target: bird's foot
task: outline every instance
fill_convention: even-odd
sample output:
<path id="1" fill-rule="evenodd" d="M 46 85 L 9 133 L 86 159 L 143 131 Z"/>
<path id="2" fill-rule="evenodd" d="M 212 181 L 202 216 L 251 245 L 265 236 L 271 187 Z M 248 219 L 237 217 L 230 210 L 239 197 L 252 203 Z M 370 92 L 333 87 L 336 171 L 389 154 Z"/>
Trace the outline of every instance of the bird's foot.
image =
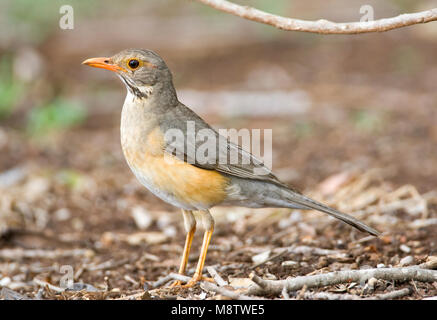
<path id="1" fill-rule="evenodd" d="M 189 288 L 193 287 L 197 282 L 202 281 L 215 282 L 213 278 L 211 278 L 200 276 L 195 274 L 189 282 L 188 282 L 184 285 L 182 285 L 182 281 L 178 280 L 176 280 L 168 286 L 170 287 L 168 288 L 177 288 L 175 287 Z"/>
<path id="2" fill-rule="evenodd" d="M 210 278 L 204 277 L 198 274 L 194 274 L 192 278 L 189 282 L 184 285 L 181 286 L 184 288 L 190 288 L 194 286 L 197 282 L 202 281 L 214 282 L 214 279 Z"/>
<path id="3" fill-rule="evenodd" d="M 178 287 L 182 285 L 182 282 L 180 280 L 175 280 L 171 285 L 170 283 L 169 288 L 173 288 Z"/>

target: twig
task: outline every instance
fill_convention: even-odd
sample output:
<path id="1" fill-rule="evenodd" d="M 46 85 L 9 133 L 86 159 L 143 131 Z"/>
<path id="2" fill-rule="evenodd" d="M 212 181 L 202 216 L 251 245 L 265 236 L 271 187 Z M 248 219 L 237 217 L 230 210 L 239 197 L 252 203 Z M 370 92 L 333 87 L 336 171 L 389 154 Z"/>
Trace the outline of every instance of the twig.
<path id="1" fill-rule="evenodd" d="M 287 248 L 287 249 L 289 253 L 298 254 L 306 254 L 326 256 L 333 256 L 337 258 L 343 258 L 347 256 L 344 252 L 337 250 L 333 250 L 314 247 L 304 246 L 291 246 Z"/>
<path id="2" fill-rule="evenodd" d="M 137 281 L 127 274 L 124 277 L 125 280 L 131 283 L 136 286 L 139 286 L 140 285 L 138 281 Z"/>
<path id="3" fill-rule="evenodd" d="M 260 300 L 260 298 L 259 297 L 251 296 L 244 295 L 232 290 L 227 289 L 223 287 L 220 287 L 214 284 L 205 281 L 200 284 L 200 286 L 203 290 L 210 291 L 217 293 L 235 300 Z"/>
<path id="4" fill-rule="evenodd" d="M 170 273 L 170 274 L 152 283 L 151 288 L 156 288 L 172 280 L 178 280 L 183 282 L 187 282 L 192 278 L 187 276 L 186 276 L 175 273 Z"/>
<path id="5" fill-rule="evenodd" d="M 284 280 L 264 280 L 253 273 L 249 277 L 259 286 L 251 286 L 248 293 L 251 294 L 280 294 L 284 287 L 289 291 L 296 291 L 306 286 L 309 288 L 326 286 L 352 282 L 363 283 L 373 277 L 379 279 L 393 281 L 407 281 L 412 280 L 424 282 L 432 282 L 437 281 L 437 271 L 423 269 L 417 266 L 412 267 L 398 268 L 381 268 L 358 270 L 339 271 L 316 275 L 295 277 L 294 279 L 290 277 Z"/>
<path id="6" fill-rule="evenodd" d="M 364 237 L 360 239 L 353 241 L 349 242 L 352 244 L 358 244 L 363 243 L 365 242 L 374 240 L 376 238 L 373 236 L 368 236 Z"/>
<path id="7" fill-rule="evenodd" d="M 399 298 L 401 297 L 410 295 L 412 293 L 412 289 L 410 288 L 403 288 L 405 289 L 395 290 L 391 292 L 380 294 L 375 295 L 374 297 L 370 297 L 365 300 L 389 300 Z"/>
<path id="8" fill-rule="evenodd" d="M 217 272 L 213 267 L 209 266 L 206 268 L 208 272 L 214 280 L 219 286 L 224 286 L 228 285 L 228 282 L 223 279 Z"/>
<path id="9" fill-rule="evenodd" d="M 66 290 L 62 288 L 51 284 L 47 282 L 42 280 L 35 277 L 33 280 L 34 283 L 40 286 L 44 287 L 48 287 L 51 290 L 60 293 L 65 291 Z"/>
<path id="10" fill-rule="evenodd" d="M 116 300 L 137 300 L 139 298 L 143 299 L 142 298 L 146 295 L 147 297 L 147 292 L 144 292 L 142 289 L 140 292 L 125 296 L 120 297 L 115 299 Z"/>
<path id="11" fill-rule="evenodd" d="M 14 249 L 4 249 L 0 250 L 0 259 L 15 260 L 19 260 L 25 258 L 32 258 L 39 259 L 43 258 L 48 259 L 55 259 L 63 257 L 74 256 L 85 256 L 92 255 L 93 251 L 89 249 L 83 249 L 61 250 L 60 249 L 54 250 L 48 250 L 32 249 L 26 250 L 19 248 Z"/>
<path id="12" fill-rule="evenodd" d="M 418 219 L 414 221 L 410 224 L 411 227 L 417 229 L 426 227 L 437 224 L 437 218 L 430 218 L 428 219 Z"/>
<path id="13" fill-rule="evenodd" d="M 337 294 L 326 292 L 306 292 L 302 294 L 301 298 L 307 299 L 310 300 L 363 300 L 360 296 L 352 294 Z"/>
<path id="14" fill-rule="evenodd" d="M 95 271 L 99 270 L 112 269 L 118 267 L 127 263 L 128 261 L 128 259 L 124 259 L 119 261 L 115 261 L 111 259 L 111 260 L 106 261 L 96 265 L 95 264 L 91 265 L 85 265 L 84 268 L 85 269 L 89 271 Z"/>
<path id="15" fill-rule="evenodd" d="M 427 269 L 437 269 L 437 256 L 432 256 L 428 257 L 428 259 L 429 260 L 419 265 L 420 268 Z"/>
<path id="16" fill-rule="evenodd" d="M 12 290 L 6 287 L 3 287 L 0 293 L 0 295 L 4 297 L 5 300 L 32 300 L 32 299 L 26 296 Z"/>
<path id="17" fill-rule="evenodd" d="M 290 299 L 290 297 L 285 287 L 284 287 L 281 293 L 283 297 L 283 299 L 288 300 Z"/>
<path id="18" fill-rule="evenodd" d="M 254 269 L 260 266 L 265 264 L 266 262 L 275 260 L 276 259 L 280 257 L 289 251 L 288 249 L 284 249 L 278 253 L 277 254 L 272 256 L 268 258 L 263 261 L 257 263 L 250 267 L 252 269 Z"/>
<path id="19" fill-rule="evenodd" d="M 437 8 L 432 9 L 416 13 L 403 14 L 395 17 L 369 21 L 357 22 L 337 23 L 322 19 L 315 21 L 302 20 L 285 17 L 272 14 L 247 6 L 243 6 L 224 0 L 197 0 L 197 1 L 221 11 L 235 15 L 243 18 L 272 26 L 287 31 L 295 31 L 308 32 L 322 34 L 352 34 L 388 31 L 394 29 L 437 20 Z"/>
<path id="20" fill-rule="evenodd" d="M 412 290 L 409 288 L 403 288 L 405 289 L 396 290 L 388 293 L 380 294 L 370 297 L 362 297 L 358 295 L 350 294 L 336 294 L 325 292 L 319 292 L 315 293 L 309 292 L 305 292 L 302 297 L 306 299 L 327 300 L 389 300 L 399 298 L 411 294 Z"/>

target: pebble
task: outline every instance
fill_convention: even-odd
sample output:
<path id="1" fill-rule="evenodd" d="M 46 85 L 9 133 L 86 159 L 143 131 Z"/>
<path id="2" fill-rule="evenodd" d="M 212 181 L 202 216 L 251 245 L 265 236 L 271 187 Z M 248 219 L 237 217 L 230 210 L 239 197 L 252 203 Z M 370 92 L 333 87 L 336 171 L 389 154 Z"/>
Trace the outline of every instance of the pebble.
<path id="1" fill-rule="evenodd" d="M 277 280 L 277 277 L 274 275 L 270 273 L 266 273 L 263 278 L 267 280 Z"/>
<path id="2" fill-rule="evenodd" d="M 155 244 L 159 244 L 164 242 L 167 240 L 167 236 L 164 233 L 160 232 L 139 232 L 131 234 L 130 234 L 124 237 L 122 236 L 130 245 L 139 245 L 142 243 Z"/>
<path id="3" fill-rule="evenodd" d="M 229 285 L 235 289 L 243 288 L 247 288 L 251 285 L 253 284 L 252 280 L 248 278 L 235 278 L 229 277 Z"/>
<path id="4" fill-rule="evenodd" d="M 360 270 L 372 269 L 372 266 L 368 265 L 362 265 L 361 267 L 360 265 Z"/>
<path id="5" fill-rule="evenodd" d="M 16 184 L 23 180 L 26 176 L 26 171 L 25 169 L 20 167 L 16 167 L 16 168 L 11 169 L 4 172 L 0 172 L 0 187 L 5 188 L 11 187 Z"/>
<path id="6" fill-rule="evenodd" d="M 256 255 L 252 257 L 252 261 L 256 264 L 257 264 L 261 263 L 265 261 L 269 258 L 271 251 L 272 250 L 266 250 L 268 251 L 261 252 L 261 253 Z"/>
<path id="7" fill-rule="evenodd" d="M 409 253 L 411 252 L 411 248 L 408 246 L 404 244 L 401 244 L 403 245 L 399 245 L 401 246 L 399 247 L 401 251 L 403 251 L 405 253 Z"/>
<path id="8" fill-rule="evenodd" d="M 282 267 L 287 268 L 293 269 L 298 267 L 299 265 L 299 263 L 295 261 L 289 260 L 287 261 L 283 261 L 281 264 Z"/>
<path id="9" fill-rule="evenodd" d="M 324 256 L 323 256 L 319 258 L 318 263 L 318 268 L 323 268 L 328 266 L 329 264 L 328 258 Z"/>
<path id="10" fill-rule="evenodd" d="M 407 256 L 403 258 L 402 258 L 399 263 L 400 266 L 404 266 L 411 265 L 413 264 L 414 260 L 413 256 Z"/>
<path id="11" fill-rule="evenodd" d="M 11 278 L 9 277 L 5 277 L 1 279 L 0 282 L 0 286 L 3 286 L 1 287 L 9 285 L 11 282 Z"/>
<path id="12" fill-rule="evenodd" d="M 150 213 L 144 208 L 140 206 L 134 206 L 136 207 L 132 208 L 131 214 L 138 228 L 143 230 L 148 228 L 152 223 L 153 219 Z"/>
<path id="13" fill-rule="evenodd" d="M 74 283 L 72 287 L 71 288 L 67 288 L 66 291 L 79 291 L 84 290 L 88 292 L 95 292 L 100 291 L 92 285 L 91 284 L 81 283 Z"/>
<path id="14" fill-rule="evenodd" d="M 70 211 L 66 208 L 61 208 L 54 212 L 54 216 L 57 221 L 64 221 L 68 220 L 71 216 L 71 215 Z"/>

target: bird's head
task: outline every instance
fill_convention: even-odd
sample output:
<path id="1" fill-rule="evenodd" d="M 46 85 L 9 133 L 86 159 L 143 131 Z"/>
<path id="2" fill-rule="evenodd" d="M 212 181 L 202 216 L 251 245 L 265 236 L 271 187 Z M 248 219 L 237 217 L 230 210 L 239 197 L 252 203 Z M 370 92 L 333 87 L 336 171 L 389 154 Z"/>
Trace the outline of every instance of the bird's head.
<path id="1" fill-rule="evenodd" d="M 174 90 L 173 87 L 171 73 L 164 61 L 160 56 L 151 50 L 139 49 L 128 49 L 118 53 L 111 57 L 103 57 L 87 59 L 81 63 L 93 67 L 106 69 L 115 72 L 122 80 L 125 84 L 127 88 L 131 93 L 140 98 L 147 98 L 154 86 L 161 84 Z"/>

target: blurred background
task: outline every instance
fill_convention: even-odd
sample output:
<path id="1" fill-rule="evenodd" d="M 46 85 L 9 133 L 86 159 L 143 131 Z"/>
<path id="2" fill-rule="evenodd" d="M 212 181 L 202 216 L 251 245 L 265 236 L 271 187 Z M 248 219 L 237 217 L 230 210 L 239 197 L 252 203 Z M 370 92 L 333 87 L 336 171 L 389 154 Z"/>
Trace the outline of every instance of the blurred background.
<path id="1" fill-rule="evenodd" d="M 0 232 L 5 235 L 1 246 L 55 248 L 58 244 L 40 237 L 15 237 L 12 231 L 29 230 L 62 237 L 63 241 L 80 241 L 103 252 L 100 262 L 111 254 L 105 249 L 121 240 L 127 247 L 141 245 L 143 249 L 166 263 L 142 256 L 147 263 L 137 270 L 133 280 L 155 278 L 164 271 L 175 270 L 184 238 L 181 217 L 177 210 L 159 200 L 138 184 L 125 163 L 119 143 L 119 118 L 126 90 L 117 77 L 110 73 L 82 66 L 81 62 L 89 57 L 110 56 L 126 48 L 146 48 L 154 50 L 163 57 L 172 71 L 179 98 L 217 128 L 250 128 L 273 129 L 273 169 L 281 180 L 308 191 L 315 190 L 324 179 L 376 170 L 371 179 L 384 183 L 382 190 L 395 190 L 407 184 L 416 195 L 426 194 L 436 188 L 437 174 L 437 41 L 437 22 L 403 28 L 385 33 L 342 36 L 286 32 L 214 10 L 195 1 L 165 0 L 96 1 L 20 0 L 2 0 L 0 6 Z M 322 18 L 338 22 L 357 21 L 361 18 L 360 7 L 365 4 L 373 6 L 375 20 L 437 7 L 436 0 L 401 0 L 379 1 L 343 0 L 331 1 L 253 0 L 236 2 L 253 6 L 269 12 L 300 19 L 315 20 Z M 74 8 L 74 29 L 60 29 L 61 8 L 66 3 Z M 306 229 L 300 233 L 322 243 L 324 238 Z M 126 244 L 126 234 L 135 234 L 140 228 L 143 232 Z M 122 278 L 114 281 L 122 288 L 132 282 Z M 232 225 L 236 234 L 244 229 L 237 223 Z M 235 215 L 226 215 L 233 224 L 237 219 Z M 249 211 L 244 211 L 239 217 L 246 217 Z M 164 250 L 169 259 L 161 258 Z M 165 244 L 158 249 L 154 244 Z M 218 254 L 210 259 L 220 259 Z"/>

